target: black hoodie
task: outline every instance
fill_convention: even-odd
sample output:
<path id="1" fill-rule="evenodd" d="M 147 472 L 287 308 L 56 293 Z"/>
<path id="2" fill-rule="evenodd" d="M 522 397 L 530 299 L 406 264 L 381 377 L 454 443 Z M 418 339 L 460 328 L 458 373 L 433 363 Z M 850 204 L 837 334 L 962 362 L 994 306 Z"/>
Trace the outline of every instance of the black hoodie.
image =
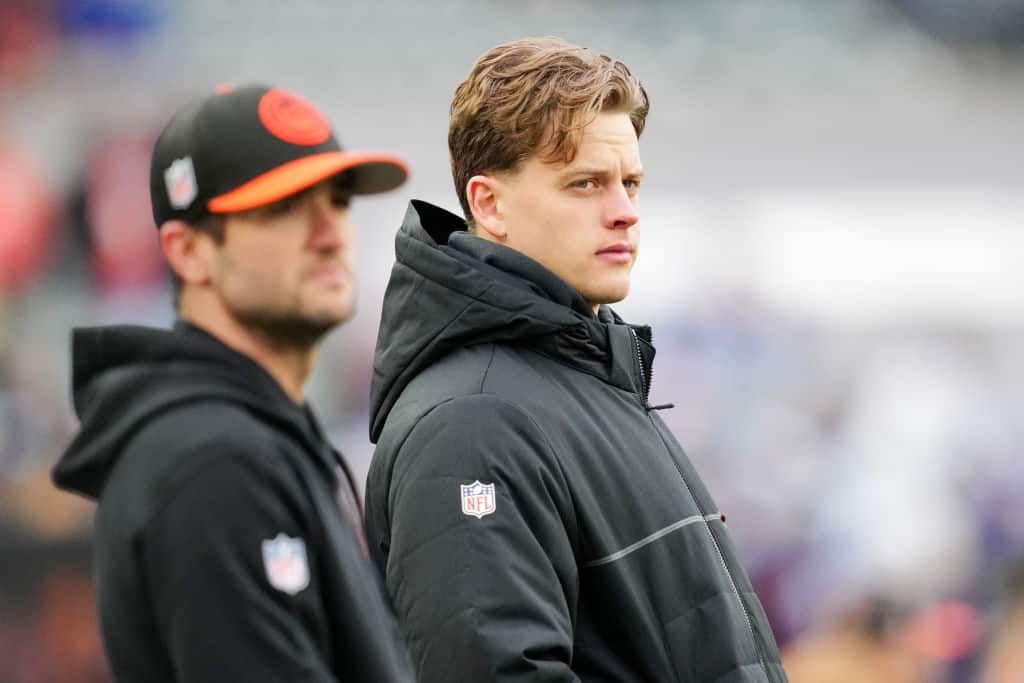
<path id="1" fill-rule="evenodd" d="M 410 681 L 411 675 L 389 606 L 362 545 L 354 490 L 338 455 L 325 440 L 310 410 L 294 403 L 258 364 L 189 324 L 179 323 L 173 331 L 134 327 L 78 329 L 72 337 L 73 399 L 82 428 L 52 473 L 57 485 L 97 500 L 94 559 L 101 632 L 110 668 L 117 681 L 189 682 L 259 681 Z M 346 520 L 342 509 L 356 510 L 355 520 Z"/>
<path id="2" fill-rule="evenodd" d="M 374 366 L 370 437 L 378 442 L 367 485 L 366 520 L 371 551 L 386 577 L 421 683 L 456 681 L 642 681 L 700 683 L 780 682 L 786 680 L 768 621 L 734 550 L 720 512 L 685 454 L 647 400 L 654 355 L 649 328 L 626 325 L 606 306 L 596 315 L 579 294 L 540 264 L 515 251 L 471 235 L 460 218 L 423 202 L 413 202 L 396 240 L 396 261 L 385 298 Z"/>

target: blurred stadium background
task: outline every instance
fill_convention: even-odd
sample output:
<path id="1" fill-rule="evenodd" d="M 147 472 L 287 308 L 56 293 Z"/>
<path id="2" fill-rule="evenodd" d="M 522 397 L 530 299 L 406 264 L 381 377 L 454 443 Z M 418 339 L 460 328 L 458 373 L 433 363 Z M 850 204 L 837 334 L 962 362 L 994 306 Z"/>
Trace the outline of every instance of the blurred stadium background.
<path id="1" fill-rule="evenodd" d="M 631 297 L 616 308 L 628 319 L 653 323 L 658 351 L 653 399 L 677 405 L 664 413 L 715 491 L 770 614 L 794 683 L 1003 683 L 1024 681 L 1024 581 L 1019 562 L 1024 553 L 1024 171 L 1024 0 L 671 0 L 624 3 L 603 0 L 376 2 L 233 0 L 0 0 L 0 682 L 106 681 L 89 583 L 90 504 L 52 490 L 47 473 L 74 431 L 68 384 L 68 328 L 109 323 L 168 324 L 173 313 L 147 201 L 148 156 L 154 135 L 175 107 L 223 82 L 267 82 L 301 92 L 328 112 L 347 147 L 395 150 L 410 159 L 414 174 L 406 189 L 353 207 L 360 228 L 361 308 L 356 320 L 329 338 L 311 388 L 318 412 L 357 469 L 365 472 L 368 456 L 366 401 L 379 304 L 393 256 L 391 243 L 409 197 L 420 197 L 457 209 L 446 160 L 447 107 L 454 88 L 483 49 L 518 36 L 554 34 L 621 58 L 647 86 L 654 106 L 641 146 L 648 179 L 642 192 L 642 248 Z"/>

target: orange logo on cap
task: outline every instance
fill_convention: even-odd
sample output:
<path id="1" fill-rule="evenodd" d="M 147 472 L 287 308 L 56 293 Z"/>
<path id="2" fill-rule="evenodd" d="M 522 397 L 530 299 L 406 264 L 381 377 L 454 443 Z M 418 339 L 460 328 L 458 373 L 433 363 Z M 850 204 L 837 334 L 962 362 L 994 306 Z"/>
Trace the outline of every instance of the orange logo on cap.
<path id="1" fill-rule="evenodd" d="M 330 137 L 330 125 L 323 115 L 307 101 L 296 95 L 280 89 L 272 89 L 263 95 L 258 106 L 258 115 L 265 128 L 276 137 L 292 144 L 311 146 L 325 142 Z"/>

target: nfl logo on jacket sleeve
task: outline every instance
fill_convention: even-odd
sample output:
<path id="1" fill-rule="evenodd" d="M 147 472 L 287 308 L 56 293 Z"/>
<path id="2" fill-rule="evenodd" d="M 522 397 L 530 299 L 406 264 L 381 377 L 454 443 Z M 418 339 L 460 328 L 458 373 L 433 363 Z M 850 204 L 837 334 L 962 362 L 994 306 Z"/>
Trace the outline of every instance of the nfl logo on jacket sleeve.
<path id="1" fill-rule="evenodd" d="M 309 585 L 309 571 L 305 544 L 302 539 L 289 537 L 280 532 L 273 540 L 262 540 L 262 552 L 264 565 L 267 578 L 271 586 L 290 595 L 295 595 Z"/>
<path id="2" fill-rule="evenodd" d="M 494 513 L 496 504 L 494 484 L 484 484 L 478 480 L 469 485 L 460 485 L 461 493 L 461 507 L 463 514 L 479 518 Z"/>

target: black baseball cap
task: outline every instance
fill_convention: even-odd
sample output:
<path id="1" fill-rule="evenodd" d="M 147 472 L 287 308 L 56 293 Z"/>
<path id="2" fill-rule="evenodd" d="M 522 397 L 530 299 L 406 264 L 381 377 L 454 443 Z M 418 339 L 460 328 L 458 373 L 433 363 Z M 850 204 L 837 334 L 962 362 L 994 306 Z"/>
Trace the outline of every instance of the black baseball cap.
<path id="1" fill-rule="evenodd" d="M 408 178 L 408 165 L 396 156 L 384 153 L 343 151 L 328 121 L 317 109 L 299 95 L 277 88 L 253 84 L 235 89 L 223 86 L 215 93 L 179 111 L 166 126 L 155 143 L 151 164 L 150 189 L 154 220 L 157 227 L 172 218 L 193 222 L 208 213 L 220 214 L 246 210 L 277 201 L 344 171 L 353 194 L 369 194 L 395 189 Z"/>

